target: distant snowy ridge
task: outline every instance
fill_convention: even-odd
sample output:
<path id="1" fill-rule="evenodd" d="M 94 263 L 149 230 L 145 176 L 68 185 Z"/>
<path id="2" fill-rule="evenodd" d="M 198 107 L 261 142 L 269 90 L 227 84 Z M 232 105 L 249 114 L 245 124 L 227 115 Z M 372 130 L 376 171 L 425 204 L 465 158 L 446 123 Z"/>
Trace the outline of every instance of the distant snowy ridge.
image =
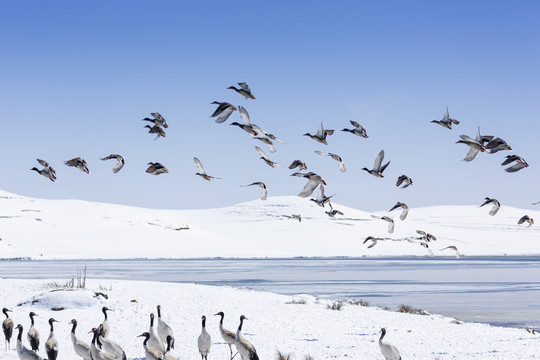
<path id="1" fill-rule="evenodd" d="M 540 221 L 540 212 L 502 206 L 497 216 L 488 216 L 490 206 L 441 206 L 411 209 L 405 221 L 399 219 L 400 209 L 390 212 L 383 211 L 370 213 L 337 204 L 333 207 L 345 213 L 332 219 L 314 202 L 294 196 L 272 197 L 265 201 L 256 200 L 218 209 L 190 210 L 160 210 L 74 200 L 53 200 L 35 199 L 0 191 L 0 258 L 70 259 L 87 258 L 179 258 L 212 257 L 381 256 L 427 256 L 427 250 L 418 244 L 405 241 L 418 238 L 417 230 L 423 230 L 436 236 L 438 240 L 429 244 L 435 256 L 453 256 L 453 250 L 439 250 L 453 244 L 464 255 L 540 255 L 540 225 L 517 225 L 518 219 L 526 214 Z M 370 214 L 390 216 L 396 221 L 394 234 L 387 233 L 387 222 L 372 218 Z M 362 242 L 369 235 L 384 239 L 370 249 Z M 301 214 L 302 222 L 289 218 L 293 214 Z"/>

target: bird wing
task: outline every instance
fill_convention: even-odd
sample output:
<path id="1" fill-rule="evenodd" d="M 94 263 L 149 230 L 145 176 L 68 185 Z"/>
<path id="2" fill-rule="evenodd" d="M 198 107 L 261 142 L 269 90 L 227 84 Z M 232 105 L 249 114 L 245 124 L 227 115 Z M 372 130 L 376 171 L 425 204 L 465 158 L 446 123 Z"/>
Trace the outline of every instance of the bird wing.
<path id="1" fill-rule="evenodd" d="M 247 83 L 245 82 L 241 82 L 237 84 L 239 85 L 239 86 L 246 91 L 250 93 L 251 93 L 251 91 Z"/>
<path id="2" fill-rule="evenodd" d="M 445 112 L 441 121 L 443 122 L 447 122 L 449 121 L 449 117 L 448 106 Z"/>
<path id="3" fill-rule="evenodd" d="M 390 212 L 400 207 L 401 207 L 401 203 L 397 202 L 399 203 L 397 203 L 388 211 Z"/>
<path id="4" fill-rule="evenodd" d="M 338 161 L 338 167 L 341 172 L 345 172 L 346 170 L 345 166 L 343 162 L 344 161 Z"/>
<path id="5" fill-rule="evenodd" d="M 310 196 L 318 185 L 321 184 L 319 183 L 321 182 L 310 179 L 308 181 L 299 195 L 299 196 L 304 198 Z"/>
<path id="6" fill-rule="evenodd" d="M 489 215 L 493 216 L 497 213 L 500 208 L 500 204 L 497 202 L 493 202 L 494 205 L 492 209 L 490 210 Z"/>
<path id="7" fill-rule="evenodd" d="M 401 220 L 405 220 L 406 216 L 407 217 L 409 209 L 407 208 L 403 208 L 403 210 L 401 214 L 400 213 L 400 218 Z"/>
<path id="8" fill-rule="evenodd" d="M 41 159 L 37 159 L 38 163 L 42 165 L 44 167 L 49 167 L 49 165 L 46 161 Z"/>
<path id="9" fill-rule="evenodd" d="M 322 121 L 320 125 L 318 128 L 317 132 L 315 136 L 318 137 L 323 138 L 324 129 L 323 126 Z"/>
<path id="10" fill-rule="evenodd" d="M 394 231 L 394 221 L 390 221 L 392 222 L 389 222 L 388 229 L 388 233 L 393 233 Z"/>
<path id="11" fill-rule="evenodd" d="M 238 107 L 240 114 L 240 115 L 245 125 L 249 125 L 250 126 L 252 125 L 250 119 L 249 114 L 245 108 L 241 106 Z"/>
<path id="12" fill-rule="evenodd" d="M 507 155 L 506 158 L 507 159 L 502 162 L 504 163 L 501 163 L 502 166 L 510 164 L 512 162 L 517 160 L 519 158 L 515 155 Z"/>
<path id="13" fill-rule="evenodd" d="M 505 169 L 506 172 L 510 172 L 511 173 L 516 172 L 525 167 L 525 165 L 521 162 L 517 162 L 516 164 L 512 165 L 512 166 Z"/>
<path id="14" fill-rule="evenodd" d="M 379 172 L 382 174 L 386 168 L 387 168 L 390 163 L 390 161 L 388 162 L 384 165 L 381 167 Z"/>
<path id="15" fill-rule="evenodd" d="M 403 175 L 401 176 L 397 179 L 396 186 L 398 187 L 402 184 L 405 179 L 405 178 Z"/>
<path id="16" fill-rule="evenodd" d="M 350 121 L 351 125 L 352 125 L 356 128 L 360 128 L 360 124 L 358 122 L 351 120 Z"/>
<path id="17" fill-rule="evenodd" d="M 194 157 L 194 161 L 197 167 L 202 174 L 206 174 L 205 170 L 204 169 L 201 162 L 200 161 L 197 157 Z"/>
<path id="18" fill-rule="evenodd" d="M 372 218 L 377 219 L 381 219 L 381 216 L 373 215 L 371 215 Z"/>
<path id="19" fill-rule="evenodd" d="M 518 220 L 518 224 L 523 224 L 529 217 L 526 215 L 525 215 Z"/>
<path id="20" fill-rule="evenodd" d="M 150 114 L 156 119 L 156 120 L 165 121 L 164 117 L 159 113 L 158 112 L 154 112 Z"/>
<path id="21" fill-rule="evenodd" d="M 317 201 L 319 202 L 323 202 L 325 198 L 324 190 L 324 186 L 321 184 L 319 188 L 318 194 L 317 197 Z"/>
<path id="22" fill-rule="evenodd" d="M 377 157 L 376 158 L 374 164 L 373 170 L 379 172 L 381 167 L 382 162 L 384 157 L 384 150 L 381 150 Z"/>
<path id="23" fill-rule="evenodd" d="M 301 161 L 299 160 L 294 160 L 288 168 L 291 169 L 293 169 L 300 165 L 301 165 Z"/>
<path id="24" fill-rule="evenodd" d="M 268 156 L 265 154 L 263 150 L 256 146 L 255 148 L 257 151 L 264 159 L 269 160 Z"/>
<path id="25" fill-rule="evenodd" d="M 422 230 L 416 230 L 417 233 L 424 236 L 426 235 L 426 232 Z"/>
<path id="26" fill-rule="evenodd" d="M 258 183 L 264 185 L 260 187 L 262 188 L 261 192 L 261 200 L 265 200 L 267 199 L 267 195 L 268 191 L 266 187 L 263 183 Z"/>
<path id="27" fill-rule="evenodd" d="M 83 160 L 79 157 L 78 157 L 76 158 L 75 158 L 68 160 L 64 162 L 67 166 L 75 167 L 79 164 L 78 163 L 82 161 Z"/>
<path id="28" fill-rule="evenodd" d="M 318 151 L 314 151 L 316 154 L 325 156 L 329 156 L 331 154 L 324 152 Z"/>
<path id="29" fill-rule="evenodd" d="M 480 150 L 477 148 L 471 146 L 468 152 L 463 160 L 464 161 L 469 162 L 473 160 L 476 157 Z"/>
<path id="30" fill-rule="evenodd" d="M 221 111 L 220 115 L 219 116 L 215 121 L 217 123 L 222 123 L 226 121 L 229 117 L 236 109 L 235 107 L 230 106 Z"/>
<path id="31" fill-rule="evenodd" d="M 483 142 L 483 139 L 480 133 L 480 131 L 479 126 L 478 128 L 475 140 L 480 144 L 484 143 Z"/>

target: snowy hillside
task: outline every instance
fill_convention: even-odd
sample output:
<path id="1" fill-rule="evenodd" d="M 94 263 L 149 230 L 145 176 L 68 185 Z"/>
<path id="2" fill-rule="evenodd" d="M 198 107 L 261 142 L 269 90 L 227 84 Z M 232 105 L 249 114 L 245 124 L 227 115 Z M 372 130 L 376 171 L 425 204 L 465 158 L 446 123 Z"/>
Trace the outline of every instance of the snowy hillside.
<path id="1" fill-rule="evenodd" d="M 392 235 L 387 232 L 387 222 L 372 218 L 370 213 L 334 204 L 334 208 L 345 213 L 332 219 L 316 203 L 297 197 L 271 197 L 266 201 L 256 200 L 224 208 L 199 210 L 158 210 L 72 200 L 53 200 L 33 199 L 0 191 L 0 258 L 27 257 L 41 259 L 107 258 L 255 257 L 334 256 L 427 256 L 428 251 L 417 243 L 411 243 L 403 240 L 419 238 L 415 230 L 423 230 L 436 236 L 438 240 L 429 244 L 435 256 L 453 256 L 453 250 L 439 251 L 444 247 L 455 245 L 463 255 L 520 255 L 540 254 L 540 230 L 537 225 L 517 224 L 517 220 L 526 214 L 540 220 L 540 211 L 528 211 L 502 206 L 497 216 L 488 216 L 490 206 L 443 206 L 424 208 L 411 208 L 404 222 L 399 219 L 400 209 L 390 212 L 379 212 L 374 215 L 393 217 L 396 229 Z M 362 242 L 369 235 L 385 239 L 369 250 Z M 289 217 L 294 214 L 301 214 L 302 222 Z"/>
<path id="2" fill-rule="evenodd" d="M 338 310 L 329 309 L 330 300 L 319 300 L 307 295 L 287 296 L 241 289 L 198 285 L 92 279 L 87 282 L 86 290 L 66 291 L 53 291 L 66 280 L 0 280 L 0 302 L 13 311 L 10 315 L 16 324 L 20 323 L 24 326 L 23 343 L 29 347 L 26 335 L 30 322 L 28 315 L 31 310 L 38 314 L 35 326 L 41 334 L 40 355 L 45 356 L 43 345 L 49 333 L 48 319 L 52 317 L 61 322 L 55 323 L 54 332 L 59 344 L 59 359 L 77 359 L 70 339 L 71 319 L 77 319 L 76 335 L 87 342 L 91 341 L 90 329 L 99 325 L 103 319 L 102 306 L 115 310 L 109 313 L 110 339 L 121 345 L 130 360 L 144 359 L 143 339 L 137 336 L 149 329 L 149 313 L 156 313 L 156 306 L 161 304 L 163 320 L 174 330 L 176 344 L 172 354 L 180 359 L 200 359 L 197 347 L 197 338 L 201 331 L 201 315 L 207 315 L 206 329 L 213 339 L 209 359 L 229 359 L 229 349 L 218 332 L 219 317 L 212 315 L 222 310 L 225 314 L 224 327 L 234 331 L 238 326 L 240 314 L 247 317 L 242 329 L 246 338 L 253 343 L 261 359 L 276 359 L 276 351 L 291 355 L 291 360 L 304 360 L 308 354 L 314 359 L 382 359 L 378 343 L 381 327 L 387 328 L 386 340 L 397 347 L 403 359 L 443 360 L 448 359 L 480 359 L 485 360 L 540 359 L 540 336 L 531 334 L 524 329 L 502 328 L 483 324 L 463 323 L 437 315 L 412 315 L 346 303 Z M 18 358 L 15 352 L 1 349 L 0 360 L 9 360 Z M 104 293 L 108 298 L 96 296 L 96 292 Z M 16 335 L 12 339 L 12 349 L 15 349 Z M 60 311 L 51 311 L 52 308 L 64 308 Z"/>

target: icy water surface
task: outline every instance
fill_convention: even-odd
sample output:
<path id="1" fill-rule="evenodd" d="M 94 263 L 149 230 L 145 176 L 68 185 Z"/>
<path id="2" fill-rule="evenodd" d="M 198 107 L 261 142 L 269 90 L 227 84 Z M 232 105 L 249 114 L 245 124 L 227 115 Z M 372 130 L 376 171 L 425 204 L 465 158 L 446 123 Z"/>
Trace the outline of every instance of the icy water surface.
<path id="1" fill-rule="evenodd" d="M 40 261 L 0 261 L 0 276 L 6 278 L 48 278 L 61 279 L 74 277 L 79 270 L 87 266 L 87 276 L 93 278 L 161 281 L 176 282 L 194 282 L 210 285 L 224 285 L 249 288 L 283 294 L 308 293 L 320 298 L 339 299 L 363 299 L 374 305 L 387 306 L 394 310 L 401 304 L 407 304 L 433 312 L 455 317 L 461 320 L 483 322 L 506 326 L 540 325 L 540 257 L 481 257 L 424 259 L 423 258 L 305 258 L 283 259 L 202 259 L 62 260 Z"/>

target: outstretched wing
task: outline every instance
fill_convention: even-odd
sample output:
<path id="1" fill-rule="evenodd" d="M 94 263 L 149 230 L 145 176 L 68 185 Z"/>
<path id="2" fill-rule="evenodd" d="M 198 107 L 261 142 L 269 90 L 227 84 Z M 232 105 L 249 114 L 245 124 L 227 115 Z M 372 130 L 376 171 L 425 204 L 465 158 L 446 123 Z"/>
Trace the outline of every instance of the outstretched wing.
<path id="1" fill-rule="evenodd" d="M 304 187 L 299 196 L 304 198 L 310 196 L 314 191 L 319 184 L 319 182 L 310 179 Z"/>
<path id="2" fill-rule="evenodd" d="M 194 161 L 197 167 L 202 174 L 206 174 L 205 170 L 204 169 L 201 162 L 200 161 L 197 157 L 194 157 Z"/>
<path id="3" fill-rule="evenodd" d="M 230 106 L 221 111 L 221 112 L 219 116 L 215 121 L 217 123 L 222 123 L 226 121 L 229 117 L 236 109 L 235 107 L 231 106 Z"/>
<path id="4" fill-rule="evenodd" d="M 251 126 L 252 125 L 250 119 L 249 114 L 245 108 L 241 106 L 238 107 L 240 114 L 240 115 L 245 125 Z"/>
<path id="5" fill-rule="evenodd" d="M 49 167 L 49 165 L 46 161 L 41 159 L 37 159 L 38 163 L 42 165 L 44 167 Z"/>
<path id="6" fill-rule="evenodd" d="M 376 158 L 374 164 L 373 170 L 377 171 L 378 172 L 380 171 L 381 165 L 384 158 L 384 149 L 383 151 L 382 149 Z"/>
<path id="7" fill-rule="evenodd" d="M 255 148 L 257 151 L 264 159 L 269 160 L 268 156 L 265 154 L 263 150 L 256 146 Z"/>

